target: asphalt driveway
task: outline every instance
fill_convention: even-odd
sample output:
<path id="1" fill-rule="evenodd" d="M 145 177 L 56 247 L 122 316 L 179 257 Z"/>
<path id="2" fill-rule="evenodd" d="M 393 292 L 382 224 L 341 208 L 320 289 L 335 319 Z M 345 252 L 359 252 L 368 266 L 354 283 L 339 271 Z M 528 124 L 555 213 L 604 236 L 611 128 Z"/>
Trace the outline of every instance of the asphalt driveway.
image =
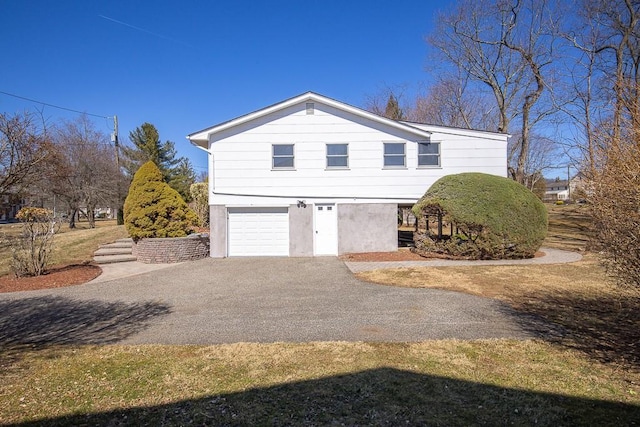
<path id="1" fill-rule="evenodd" d="M 370 341 L 414 341 L 449 338 L 471 339 L 482 338 L 525 338 L 531 336 L 525 329 L 528 321 L 497 301 L 448 291 L 400 288 L 376 285 L 357 280 L 343 262 L 333 257 L 312 258 L 252 258 L 206 259 L 181 264 L 123 279 L 64 288 L 20 293 L 0 294 L 0 344 L 51 343 L 118 343 L 207 344 L 239 342 Z"/>

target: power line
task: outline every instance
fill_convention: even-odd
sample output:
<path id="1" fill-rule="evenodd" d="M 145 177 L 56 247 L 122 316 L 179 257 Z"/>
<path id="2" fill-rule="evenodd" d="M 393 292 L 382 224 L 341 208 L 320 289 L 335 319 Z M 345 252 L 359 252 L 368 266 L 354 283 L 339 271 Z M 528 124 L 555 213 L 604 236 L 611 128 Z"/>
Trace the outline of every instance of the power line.
<path id="1" fill-rule="evenodd" d="M 6 92 L 0 90 L 0 93 L 6 95 L 17 98 L 25 100 L 50 107 L 68 111 L 95 117 L 109 119 L 112 117 L 89 113 L 60 106 L 36 100 L 21 96 Z"/>

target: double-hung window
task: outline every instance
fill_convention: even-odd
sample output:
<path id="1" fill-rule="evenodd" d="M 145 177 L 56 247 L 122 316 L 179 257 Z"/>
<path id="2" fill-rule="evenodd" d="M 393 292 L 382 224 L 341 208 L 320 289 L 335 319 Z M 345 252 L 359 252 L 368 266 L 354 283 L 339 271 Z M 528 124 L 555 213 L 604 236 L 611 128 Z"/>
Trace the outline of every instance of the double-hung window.
<path id="1" fill-rule="evenodd" d="M 348 168 L 348 144 L 326 144 L 326 168 Z"/>
<path id="2" fill-rule="evenodd" d="M 406 167 L 405 143 L 384 143 L 384 168 L 402 168 Z"/>
<path id="3" fill-rule="evenodd" d="M 419 142 L 418 145 L 418 167 L 440 167 L 440 143 L 434 142 Z"/>
<path id="4" fill-rule="evenodd" d="M 294 169 L 294 144 L 274 144 L 272 147 L 272 169 Z"/>

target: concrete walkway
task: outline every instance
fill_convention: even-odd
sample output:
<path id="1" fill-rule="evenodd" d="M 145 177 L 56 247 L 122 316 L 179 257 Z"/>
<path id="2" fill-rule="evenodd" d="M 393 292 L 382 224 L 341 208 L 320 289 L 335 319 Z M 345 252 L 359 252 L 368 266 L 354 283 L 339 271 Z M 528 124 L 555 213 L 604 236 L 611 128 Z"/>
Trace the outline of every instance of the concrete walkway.
<path id="1" fill-rule="evenodd" d="M 380 269 L 406 267 L 432 267 L 478 265 L 513 265 L 569 263 L 578 261 L 583 258 L 579 253 L 549 248 L 541 248 L 540 250 L 545 256 L 530 259 L 518 260 L 491 260 L 481 261 L 447 260 L 405 261 L 383 262 L 343 262 L 352 273 Z M 100 265 L 103 273 L 89 283 L 100 283 L 130 277 L 171 267 L 181 264 L 146 264 L 141 262 L 134 261 Z"/>
<path id="2" fill-rule="evenodd" d="M 147 264 L 136 261 L 130 261 L 126 262 L 122 262 L 99 265 L 103 272 L 97 277 L 88 283 L 101 283 L 125 278 L 168 268 L 181 264 L 182 263 L 168 264 Z"/>
<path id="3" fill-rule="evenodd" d="M 544 252 L 544 256 L 529 259 L 515 260 L 449 260 L 437 259 L 421 261 L 404 261 L 382 262 L 344 262 L 353 273 L 389 268 L 412 267 L 435 267 L 458 266 L 481 265 L 527 265 L 568 263 L 580 261 L 583 257 L 579 253 L 550 248 L 541 248 L 540 252 Z"/>

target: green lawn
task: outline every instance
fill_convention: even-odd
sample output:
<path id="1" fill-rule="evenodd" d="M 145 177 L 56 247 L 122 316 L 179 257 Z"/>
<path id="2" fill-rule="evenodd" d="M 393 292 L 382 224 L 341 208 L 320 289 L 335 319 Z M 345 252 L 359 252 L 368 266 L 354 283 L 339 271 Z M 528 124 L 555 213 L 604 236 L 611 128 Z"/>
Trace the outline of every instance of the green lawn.
<path id="1" fill-rule="evenodd" d="M 610 284 L 592 253 L 583 262 L 559 266 L 463 267 L 423 270 L 378 272 L 368 279 L 396 286 L 440 287 L 496 298 L 537 319 L 544 319 L 556 326 L 540 340 L 445 340 L 416 343 L 346 343 L 342 342 L 254 344 L 246 343 L 212 346 L 92 346 L 24 347 L 2 334 L 2 324 L 20 325 L 2 318 L 21 314 L 10 302 L 0 302 L 0 424 L 51 425 L 446 425 L 637 425 L 640 418 L 640 394 L 638 294 Z M 582 248 L 587 245 L 580 227 L 587 227 L 578 207 L 563 210 L 553 207 L 549 230 L 556 246 Z"/>

